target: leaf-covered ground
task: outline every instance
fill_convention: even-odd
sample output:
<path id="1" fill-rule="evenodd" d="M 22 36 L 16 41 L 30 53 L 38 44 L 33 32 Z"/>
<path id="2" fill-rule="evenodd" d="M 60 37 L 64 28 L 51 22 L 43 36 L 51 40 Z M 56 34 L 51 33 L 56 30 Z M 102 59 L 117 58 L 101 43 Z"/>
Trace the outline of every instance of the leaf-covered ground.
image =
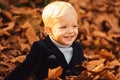
<path id="1" fill-rule="evenodd" d="M 87 70 L 83 72 L 78 76 L 76 76 L 66 77 L 67 80 L 120 80 L 120 0 L 65 0 L 69 2 L 74 6 L 78 13 L 79 25 L 79 32 L 80 34 L 78 38 L 78 41 L 82 44 L 85 55 L 87 59 L 87 60 L 82 66 L 86 68 Z M 4 0 L 0 0 L 0 80 L 3 80 L 5 76 L 6 76 L 18 65 L 24 60 L 26 56 L 29 52 L 31 46 L 34 41 L 44 38 L 47 35 L 44 33 L 43 26 L 44 26 L 42 22 L 41 16 L 42 10 L 44 7 L 44 5 L 55 0 L 33 0 Z M 53 70 L 50 70 L 49 74 L 48 79 L 52 79 L 61 80 L 58 78 L 62 71 L 63 70 L 59 67 Z M 30 78 L 33 80 L 35 79 Z M 53 76 L 55 77 L 50 77 Z"/>

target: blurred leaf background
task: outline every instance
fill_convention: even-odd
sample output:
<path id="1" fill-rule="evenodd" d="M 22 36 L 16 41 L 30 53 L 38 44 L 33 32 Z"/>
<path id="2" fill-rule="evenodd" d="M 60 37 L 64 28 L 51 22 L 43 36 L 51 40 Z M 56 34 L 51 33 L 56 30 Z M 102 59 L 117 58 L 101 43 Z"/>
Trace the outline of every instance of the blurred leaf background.
<path id="1" fill-rule="evenodd" d="M 79 35 L 77 40 L 82 44 L 83 48 L 83 50 L 88 61 L 83 65 L 89 71 L 81 73 L 82 76 L 72 77 L 73 80 L 78 80 L 82 78 L 84 80 L 88 80 L 88 78 L 92 80 L 119 80 L 120 78 L 120 0 L 60 0 L 62 1 L 66 1 L 71 3 L 75 8 L 78 14 L 79 30 Z M 46 35 L 44 31 L 44 25 L 42 21 L 41 14 L 44 7 L 46 5 L 51 2 L 56 0 L 0 0 L 0 80 L 4 80 L 2 79 L 9 74 L 13 69 L 23 61 L 28 53 L 33 42 L 40 39 L 43 39 Z M 71 77 L 66 79 L 71 80 Z M 86 76 L 88 73 L 91 75 Z"/>

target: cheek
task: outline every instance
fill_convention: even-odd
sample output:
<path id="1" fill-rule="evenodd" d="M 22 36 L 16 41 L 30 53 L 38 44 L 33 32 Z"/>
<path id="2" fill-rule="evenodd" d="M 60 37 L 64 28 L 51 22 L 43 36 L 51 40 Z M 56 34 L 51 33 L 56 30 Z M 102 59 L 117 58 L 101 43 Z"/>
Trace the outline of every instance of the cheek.
<path id="1" fill-rule="evenodd" d="M 54 38 L 58 38 L 62 35 L 64 34 L 64 33 L 58 30 L 52 30 L 52 34 Z"/>
<path id="2" fill-rule="evenodd" d="M 78 30 L 76 30 L 76 34 L 78 35 Z"/>
<path id="3" fill-rule="evenodd" d="M 54 32 L 53 33 L 56 35 L 61 35 L 65 34 L 65 30 L 61 30 L 57 29 L 52 31 Z"/>
<path id="4" fill-rule="evenodd" d="M 74 29 L 74 32 L 77 36 L 78 34 L 78 29 Z"/>

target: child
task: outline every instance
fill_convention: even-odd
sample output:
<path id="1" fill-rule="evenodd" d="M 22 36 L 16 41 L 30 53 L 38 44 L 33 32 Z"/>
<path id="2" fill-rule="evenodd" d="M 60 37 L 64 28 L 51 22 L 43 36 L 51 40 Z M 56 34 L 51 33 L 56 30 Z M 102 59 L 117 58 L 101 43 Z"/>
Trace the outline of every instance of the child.
<path id="1" fill-rule="evenodd" d="M 82 63 L 85 59 L 81 46 L 78 42 L 75 41 L 78 35 L 78 30 L 77 15 L 75 10 L 70 3 L 61 1 L 56 1 L 47 5 L 44 9 L 42 15 L 43 21 L 45 25 L 45 31 L 48 35 L 45 39 L 38 41 L 34 42 L 31 48 L 31 50 L 29 54 L 20 66 L 19 66 L 9 75 L 4 79 L 7 80 L 27 80 L 28 78 L 29 77 L 34 74 L 36 77 L 36 79 L 34 80 L 42 80 L 48 76 L 48 71 L 49 67 L 51 69 L 61 66 L 63 70 L 62 75 L 61 74 L 60 78 L 65 78 L 65 76 L 70 76 L 77 75 L 84 70 L 83 69 L 83 68 L 77 65 L 81 65 Z"/>

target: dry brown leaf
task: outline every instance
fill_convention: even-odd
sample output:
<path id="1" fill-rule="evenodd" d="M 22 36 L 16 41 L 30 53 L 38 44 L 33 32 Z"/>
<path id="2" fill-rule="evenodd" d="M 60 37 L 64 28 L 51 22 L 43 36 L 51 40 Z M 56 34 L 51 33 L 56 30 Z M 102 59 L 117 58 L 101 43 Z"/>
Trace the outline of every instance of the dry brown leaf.
<path id="1" fill-rule="evenodd" d="M 8 36 L 10 36 L 12 35 L 8 32 L 2 29 L 0 29 L 0 36 L 6 36 L 4 35 Z"/>
<path id="2" fill-rule="evenodd" d="M 94 40 L 89 36 L 86 36 L 86 40 L 82 40 L 82 42 L 81 43 L 86 46 L 90 46 L 92 41 Z"/>
<path id="3" fill-rule="evenodd" d="M 0 73 L 7 73 L 8 71 L 8 69 L 4 68 L 1 69 L 0 67 Z"/>
<path id="4" fill-rule="evenodd" d="M 120 79 L 120 69 L 116 76 L 118 80 Z"/>
<path id="5" fill-rule="evenodd" d="M 16 63 L 22 63 L 23 61 L 26 57 L 26 55 L 22 55 L 20 56 L 19 56 L 11 60 L 11 62 Z"/>
<path id="6" fill-rule="evenodd" d="M 18 0 L 17 3 L 17 4 L 21 4 L 26 3 L 30 0 Z"/>
<path id="7" fill-rule="evenodd" d="M 107 38 L 105 38 L 113 42 L 114 43 L 118 44 L 119 42 L 120 34 L 110 33 L 109 33 Z"/>
<path id="8" fill-rule="evenodd" d="M 111 30 L 109 30 L 111 33 L 114 32 L 120 33 L 120 30 L 118 29 L 120 29 L 118 25 L 119 24 L 118 19 L 113 15 L 115 14 L 111 14 L 103 13 L 103 14 L 96 16 L 93 20 L 93 22 L 99 26 L 101 26 L 102 29 L 101 23 L 104 21 L 105 21 L 109 24 L 108 25 L 107 27 Z M 104 29 L 104 26 L 103 27 Z"/>
<path id="9" fill-rule="evenodd" d="M 101 40 L 100 38 L 101 46 L 105 47 L 104 46 L 109 49 L 110 48 L 113 46 L 111 45 L 110 44 L 107 40 L 104 39 L 106 38 L 102 38 Z"/>
<path id="10" fill-rule="evenodd" d="M 11 64 L 7 63 L 4 61 L 5 62 L 0 62 L 0 73 L 7 74 L 6 72 L 8 72 L 11 68 L 11 70 L 16 67 L 13 65 L 9 65 Z"/>
<path id="11" fill-rule="evenodd" d="M 5 36 L 3 35 L 11 36 L 10 32 L 7 32 L 13 29 L 15 24 L 14 22 L 11 22 L 4 24 L 4 26 L 8 26 L 2 29 L 0 29 L 0 36 Z"/>
<path id="12" fill-rule="evenodd" d="M 98 79 L 103 80 L 117 80 L 115 75 L 112 73 L 108 71 L 104 71 L 100 73 L 100 78 Z"/>
<path id="13" fill-rule="evenodd" d="M 88 21 L 84 21 L 82 25 L 80 26 L 84 27 L 85 31 L 86 29 L 86 34 L 90 35 L 88 34 L 90 34 L 90 30 L 89 29 L 90 25 Z"/>
<path id="14" fill-rule="evenodd" d="M 63 70 L 61 66 L 59 66 L 59 67 L 51 69 L 49 67 L 48 75 L 48 79 L 55 79 L 59 78 L 62 73 Z"/>
<path id="15" fill-rule="evenodd" d="M 115 59 L 115 55 L 112 54 L 114 53 L 107 51 L 109 50 L 103 49 L 102 49 L 96 53 L 101 57 L 99 58 L 105 58 L 107 60 L 111 60 Z"/>
<path id="16" fill-rule="evenodd" d="M 0 18 L 0 27 L 3 26 L 2 20 L 4 19 L 2 18 Z"/>
<path id="17" fill-rule="evenodd" d="M 30 48 L 30 45 L 29 44 L 21 43 L 20 42 L 21 50 L 22 51 L 23 51 L 27 49 L 29 52 Z"/>
<path id="18" fill-rule="evenodd" d="M 10 12 L 6 10 L 2 10 L 1 13 L 3 15 L 10 21 L 14 21 L 14 18 L 13 18 L 11 13 Z"/>
<path id="19" fill-rule="evenodd" d="M 7 61 L 8 58 L 5 54 L 1 53 L 0 54 L 0 60 L 3 61 Z"/>
<path id="20" fill-rule="evenodd" d="M 92 3 L 93 10 L 97 10 L 98 11 L 103 12 L 107 10 L 108 5 L 107 5 L 105 0 L 102 0 L 99 2 L 95 0 L 93 0 Z"/>
<path id="21" fill-rule="evenodd" d="M 84 49 L 84 55 L 87 59 L 96 60 L 94 59 L 99 59 L 99 55 L 96 55 L 94 50 L 92 50 L 88 48 Z"/>
<path id="22" fill-rule="evenodd" d="M 26 31 L 26 36 L 31 46 L 33 43 L 33 42 L 37 40 L 37 36 L 35 32 L 35 31 L 29 23 L 28 26 L 28 27 Z"/>
<path id="23" fill-rule="evenodd" d="M 108 21 L 110 25 L 111 29 L 110 28 L 110 32 L 113 32 L 120 33 L 119 21 L 118 20 L 114 15 L 115 14 L 110 14 L 108 17 Z"/>
<path id="24" fill-rule="evenodd" d="M 10 11 L 14 14 L 24 14 L 25 12 L 24 8 L 19 8 L 12 5 L 10 7 Z"/>
<path id="25" fill-rule="evenodd" d="M 104 70 L 106 68 L 103 63 L 95 67 L 92 71 L 95 72 L 100 72 Z"/>
<path id="26" fill-rule="evenodd" d="M 112 68 L 112 69 L 116 67 L 117 66 L 119 66 L 120 68 L 120 62 L 116 59 L 114 60 L 110 62 L 109 62 L 107 66 L 109 67 L 107 68 Z"/>
<path id="27" fill-rule="evenodd" d="M 93 31 L 92 34 L 93 36 L 98 37 L 106 37 L 107 36 L 106 33 L 99 31 Z"/>
<path id="28" fill-rule="evenodd" d="M 4 50 L 6 47 L 5 47 L 0 44 L 0 51 Z"/>
<path id="29" fill-rule="evenodd" d="M 89 72 L 90 71 L 91 71 L 95 69 L 96 67 L 97 66 L 98 66 L 104 63 L 105 61 L 105 59 L 100 59 L 98 60 L 88 61 L 86 65 L 85 66 Z"/>
<path id="30" fill-rule="evenodd" d="M 5 25 L 8 27 L 4 28 L 3 29 L 3 30 L 8 31 L 12 30 L 14 28 L 15 22 L 10 22 L 3 25 Z"/>
<path id="31" fill-rule="evenodd" d="M 25 37 L 26 36 L 28 40 L 30 45 L 32 45 L 34 41 L 36 41 L 38 38 L 35 32 L 35 31 L 29 22 L 25 22 L 21 27 L 26 29 L 25 33 Z"/>
<path id="32" fill-rule="evenodd" d="M 86 71 L 81 72 L 79 75 L 74 78 L 73 80 L 91 80 L 90 74 Z M 71 79 L 72 80 L 72 79 Z"/>
<path id="33" fill-rule="evenodd" d="M 115 15 L 120 18 L 120 8 L 119 10 L 120 7 L 116 7 L 115 10 Z M 118 2 L 117 1 L 117 3 L 118 3 Z M 120 3 L 119 4 L 120 6 Z"/>
<path id="34" fill-rule="evenodd" d="M 37 14 L 39 13 L 36 11 L 41 11 L 41 9 L 39 8 L 32 9 L 29 7 L 25 7 L 19 8 L 15 6 L 12 6 L 11 4 L 10 9 L 11 7 L 10 11 L 14 14 L 17 14 L 27 16 Z M 39 16 L 41 15 L 36 15 Z"/>

